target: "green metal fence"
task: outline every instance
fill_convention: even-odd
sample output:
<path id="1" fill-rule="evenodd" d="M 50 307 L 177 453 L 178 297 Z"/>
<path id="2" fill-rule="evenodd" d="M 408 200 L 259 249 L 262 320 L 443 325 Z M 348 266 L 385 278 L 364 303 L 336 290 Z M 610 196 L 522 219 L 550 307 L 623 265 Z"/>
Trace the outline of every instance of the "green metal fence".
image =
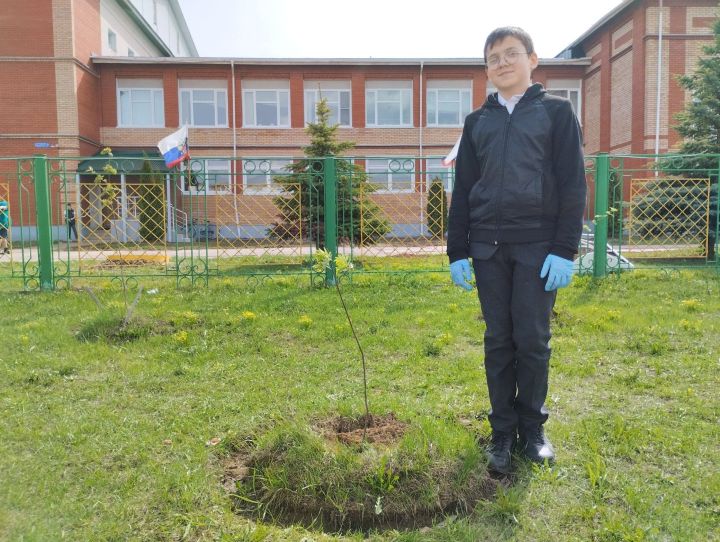
<path id="1" fill-rule="evenodd" d="M 423 256 L 417 271 L 446 271 L 446 223 L 455 171 L 441 166 L 439 157 L 390 156 L 304 159 L 202 157 L 168 171 L 157 157 L 115 155 L 109 152 L 92 158 L 39 156 L 0 160 L 0 199 L 8 202 L 10 251 L 0 259 L 0 278 L 18 279 L 26 290 L 49 290 L 93 279 L 136 282 L 143 277 L 167 277 L 182 285 L 206 284 L 215 277 L 242 275 L 255 279 L 288 274 L 312 275 L 310 260 L 319 247 L 346 254 L 355 265 L 353 273 L 394 272 L 392 256 Z M 588 193 L 584 229 L 576 264 L 579 273 L 601 277 L 638 267 L 661 268 L 686 266 L 707 267 L 717 271 L 719 156 L 596 155 L 586 158 Z"/>

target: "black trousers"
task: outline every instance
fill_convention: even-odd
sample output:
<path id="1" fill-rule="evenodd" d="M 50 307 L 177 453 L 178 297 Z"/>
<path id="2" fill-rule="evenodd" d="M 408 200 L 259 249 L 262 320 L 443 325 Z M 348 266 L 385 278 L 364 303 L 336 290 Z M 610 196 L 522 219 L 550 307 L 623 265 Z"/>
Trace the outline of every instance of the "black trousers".
<path id="1" fill-rule="evenodd" d="M 485 365 L 491 409 L 489 420 L 493 430 L 507 432 L 522 431 L 544 423 L 548 417 L 545 401 L 547 395 L 550 349 L 550 319 L 557 291 L 547 292 L 543 289 L 546 281 L 539 276 L 541 268 L 550 248 L 550 242 L 495 245 L 473 245 L 471 252 L 480 302 L 487 328 L 484 336 Z"/>
<path id="2" fill-rule="evenodd" d="M 72 240 L 73 233 L 76 241 L 78 238 L 76 227 L 76 223 L 75 220 L 70 220 L 72 221 L 68 221 L 68 240 Z"/>

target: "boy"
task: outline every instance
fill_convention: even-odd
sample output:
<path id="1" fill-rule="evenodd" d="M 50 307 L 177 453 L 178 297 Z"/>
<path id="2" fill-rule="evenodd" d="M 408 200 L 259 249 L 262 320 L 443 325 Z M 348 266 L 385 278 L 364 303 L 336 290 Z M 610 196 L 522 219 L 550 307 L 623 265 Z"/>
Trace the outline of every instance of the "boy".
<path id="1" fill-rule="evenodd" d="M 580 240 L 586 192 L 581 130 L 568 100 L 546 94 L 541 84 L 532 84 L 530 76 L 539 63 L 530 36 L 518 27 L 505 27 L 494 30 L 487 38 L 484 49 L 487 76 L 498 92 L 489 96 L 484 105 L 466 118 L 456 162 L 456 180 L 451 200 L 447 249 L 453 283 L 469 291 L 472 277 L 468 257 L 472 258 L 479 299 L 487 327 L 485 334 L 485 364 L 491 409 L 489 416 L 493 436 L 487 452 L 489 469 L 502 473 L 510 472 L 512 451 L 516 444 L 524 455 L 534 462 L 554 461 L 554 451 L 542 428 L 549 415 L 544 405 L 548 385 L 550 318 L 558 288 L 569 285 L 573 271 L 573 258 Z"/>
<path id="2" fill-rule="evenodd" d="M 76 225 L 76 215 L 71 203 L 67 203 L 65 215 L 66 220 L 68 228 L 68 243 L 72 240 L 73 233 L 76 241 L 78 240 Z"/>

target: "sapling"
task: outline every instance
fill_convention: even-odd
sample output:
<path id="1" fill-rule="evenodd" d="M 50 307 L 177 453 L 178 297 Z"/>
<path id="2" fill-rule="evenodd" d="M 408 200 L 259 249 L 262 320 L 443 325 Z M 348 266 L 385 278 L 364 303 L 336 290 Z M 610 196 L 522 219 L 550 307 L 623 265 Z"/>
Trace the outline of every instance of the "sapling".
<path id="1" fill-rule="evenodd" d="M 363 442 L 365 441 L 368 425 L 371 420 L 369 409 L 368 398 L 367 373 L 365 355 L 355 329 L 353 323 L 342 294 L 339 277 L 347 273 L 352 267 L 352 263 L 348 260 L 346 256 L 338 254 L 333 260 L 331 252 L 325 249 L 320 249 L 315 252 L 313 270 L 319 273 L 324 273 L 330 269 L 332 276 L 336 291 L 340 300 L 357 346 L 361 356 L 363 372 L 364 401 L 365 409 L 365 417 L 363 427 Z"/>

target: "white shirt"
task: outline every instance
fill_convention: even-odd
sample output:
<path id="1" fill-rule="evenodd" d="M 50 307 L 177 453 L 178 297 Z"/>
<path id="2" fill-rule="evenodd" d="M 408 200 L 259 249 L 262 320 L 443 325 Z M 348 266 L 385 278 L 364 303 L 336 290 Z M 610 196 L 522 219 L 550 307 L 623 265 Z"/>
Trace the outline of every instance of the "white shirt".
<path id="1" fill-rule="evenodd" d="M 513 95 L 508 101 L 502 96 L 500 92 L 498 92 L 498 101 L 501 105 L 505 106 L 509 114 L 512 114 L 515 106 L 523 96 L 524 94 Z"/>

